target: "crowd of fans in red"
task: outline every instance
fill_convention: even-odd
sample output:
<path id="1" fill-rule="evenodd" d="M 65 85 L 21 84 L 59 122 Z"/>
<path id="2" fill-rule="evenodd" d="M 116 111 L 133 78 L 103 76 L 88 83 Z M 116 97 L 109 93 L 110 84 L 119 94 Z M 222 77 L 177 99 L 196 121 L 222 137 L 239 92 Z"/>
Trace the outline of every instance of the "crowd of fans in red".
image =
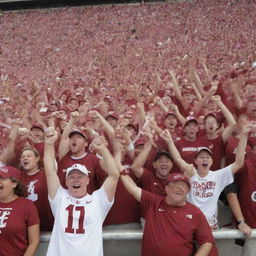
<path id="1" fill-rule="evenodd" d="M 72 165 L 77 163 L 85 165 L 90 172 L 90 182 L 88 192 L 92 192 L 101 186 L 106 176 L 101 167 L 99 157 L 90 145 L 99 135 L 113 155 L 118 151 L 122 151 L 122 164 L 131 170 L 130 174 L 139 186 L 154 193 L 164 196 L 168 177 L 171 172 L 181 172 L 179 164 L 167 142 L 168 136 L 164 130 L 168 130 L 181 158 L 189 164 L 195 164 L 194 160 L 199 150 L 205 147 L 209 148 L 213 162 L 210 170 L 215 171 L 234 162 L 239 138 L 245 127 L 249 125 L 245 162 L 235 179 L 239 188 L 237 201 L 237 189 L 228 189 L 227 196 L 241 231 L 248 236 L 251 232 L 250 228 L 256 228 L 256 177 L 253 171 L 255 167 L 256 137 L 256 76 L 251 31 L 255 17 L 249 15 L 256 6 L 250 4 L 250 11 L 243 21 L 239 20 L 239 32 L 235 25 L 241 12 L 247 10 L 249 4 L 245 2 L 238 3 L 234 1 L 224 4 L 214 4 L 212 0 L 206 4 L 197 2 L 191 3 L 181 3 L 172 5 L 162 4 L 125 7 L 121 6 L 52 10 L 41 12 L 5 13 L 0 17 L 2 29 L 0 33 L 5 35 L 1 49 L 0 63 L 1 71 L 0 127 L 1 135 L 1 166 L 9 165 L 21 170 L 21 179 L 26 189 L 26 197 L 34 202 L 39 212 L 41 231 L 48 231 L 52 229 L 53 219 L 48 202 L 46 181 L 42 161 L 44 154 L 44 132 L 52 126 L 58 131 L 58 139 L 55 145 L 59 176 L 62 186 L 65 187 L 65 170 Z M 125 189 L 119 181 L 114 203 L 103 225 L 139 223 L 141 215 L 138 203 Z M 49 38 L 45 36 L 45 28 L 52 25 Z M 21 41 L 10 41 L 11 36 L 17 39 L 18 34 Z M 116 148 L 115 140 L 120 141 L 121 147 Z M 32 17 L 36 19 L 33 24 L 28 22 Z M 61 26 L 65 27 L 64 32 L 59 30 Z M 45 24 L 38 30 L 38 24 Z M 14 29 L 15 22 L 20 24 Z M 247 28 L 242 32 L 243 25 Z"/>

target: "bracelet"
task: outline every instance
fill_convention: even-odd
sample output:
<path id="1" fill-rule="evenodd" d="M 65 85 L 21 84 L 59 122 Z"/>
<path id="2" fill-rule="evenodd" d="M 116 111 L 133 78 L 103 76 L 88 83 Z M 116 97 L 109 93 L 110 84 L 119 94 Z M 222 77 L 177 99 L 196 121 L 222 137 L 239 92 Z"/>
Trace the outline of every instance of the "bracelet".
<path id="1" fill-rule="evenodd" d="M 127 150 L 128 151 L 133 151 L 135 148 L 133 143 L 132 142 L 128 145 Z"/>
<path id="2" fill-rule="evenodd" d="M 129 175 L 130 172 L 128 168 L 123 169 L 120 173 L 120 174 L 124 176 Z"/>
<path id="3" fill-rule="evenodd" d="M 246 220 L 239 220 L 241 221 L 237 221 L 237 225 L 239 225 L 246 222 L 244 221 Z"/>

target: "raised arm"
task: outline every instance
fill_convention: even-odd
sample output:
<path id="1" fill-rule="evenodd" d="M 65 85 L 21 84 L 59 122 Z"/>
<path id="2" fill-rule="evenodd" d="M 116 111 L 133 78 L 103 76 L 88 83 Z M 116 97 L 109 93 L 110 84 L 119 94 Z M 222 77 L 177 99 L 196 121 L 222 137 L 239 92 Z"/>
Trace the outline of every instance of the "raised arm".
<path id="1" fill-rule="evenodd" d="M 204 87 L 200 78 L 197 72 L 195 72 L 197 71 L 193 69 L 192 72 L 193 77 L 195 82 L 195 84 L 200 93 L 200 94 L 204 96 L 206 93 L 204 89 L 202 88 Z"/>
<path id="2" fill-rule="evenodd" d="M 242 100 L 240 96 L 242 92 L 241 87 L 241 83 L 244 82 L 240 79 L 242 78 L 237 78 L 239 79 L 235 82 L 231 82 L 229 86 L 230 90 L 232 94 L 232 96 L 234 100 L 235 104 L 238 109 L 241 109 L 243 105 L 243 104 Z"/>
<path id="3" fill-rule="evenodd" d="M 142 176 L 143 172 L 143 167 L 147 159 L 152 148 L 152 140 L 150 140 L 146 142 L 143 149 L 140 154 L 136 157 L 132 165 L 131 164 L 131 169 L 132 169 L 136 177 L 139 178 Z"/>
<path id="4" fill-rule="evenodd" d="M 177 98 L 181 103 L 182 105 L 183 101 L 182 96 L 178 81 L 176 77 L 175 72 L 173 70 L 169 70 L 169 73 L 172 79 L 173 86 L 172 88 L 175 94 L 175 95 Z"/>
<path id="5" fill-rule="evenodd" d="M 224 142 L 227 142 L 228 139 L 231 135 L 233 131 L 236 124 L 236 122 L 232 114 L 228 109 L 223 103 L 221 100 L 221 97 L 218 95 L 214 95 L 216 96 L 212 96 L 212 100 L 214 100 L 221 110 L 226 120 L 228 125 L 227 126 L 224 130 L 222 134 L 222 138 Z"/>
<path id="6" fill-rule="evenodd" d="M 210 90 L 204 94 L 203 98 L 200 100 L 195 110 L 196 113 L 199 113 L 201 110 L 206 104 L 215 93 L 217 89 L 217 85 L 216 84 L 212 84 L 212 86 Z"/>
<path id="7" fill-rule="evenodd" d="M 48 194 L 51 199 L 54 200 L 56 194 L 60 186 L 60 182 L 58 177 L 57 172 L 55 157 L 55 153 L 54 144 L 58 137 L 57 131 L 55 131 L 53 127 L 50 127 L 46 129 L 45 134 L 45 138 L 44 159 L 44 165 L 47 183 L 48 190 Z"/>
<path id="8" fill-rule="evenodd" d="M 140 202 L 141 198 L 141 194 L 142 192 L 141 188 L 139 188 L 133 180 L 128 174 L 129 174 L 129 171 L 124 168 L 121 163 L 122 156 L 121 149 L 122 147 L 120 143 L 119 144 L 119 149 L 115 154 L 114 158 L 115 158 L 116 165 L 120 173 L 120 176 L 121 180 L 125 187 L 128 192 L 129 193 L 138 201 Z M 118 141 L 116 141 L 116 144 L 118 144 Z M 115 147 L 118 148 L 118 145 Z"/>
<path id="9" fill-rule="evenodd" d="M 171 104 L 170 106 L 170 110 L 174 112 L 178 120 L 182 125 L 183 126 L 185 124 L 186 120 L 182 114 L 181 114 L 177 105 L 175 104 Z"/>
<path id="10" fill-rule="evenodd" d="M 65 127 L 61 136 L 61 138 L 58 149 L 58 155 L 60 161 L 65 155 L 66 155 L 69 150 L 69 135 L 71 132 L 75 123 L 75 122 L 79 116 L 79 113 L 76 111 L 71 113 L 70 119 Z"/>
<path id="11" fill-rule="evenodd" d="M 202 100 L 202 95 L 201 94 L 194 83 L 191 83 L 191 87 L 192 87 L 198 101 Z"/>
<path id="12" fill-rule="evenodd" d="M 119 171 L 117 167 L 116 163 L 114 159 L 107 148 L 106 145 L 104 138 L 100 136 L 94 140 L 90 146 L 91 147 L 103 158 L 100 161 L 102 162 L 101 165 L 108 175 L 103 184 L 103 187 L 110 202 L 113 201 L 119 176 Z"/>
<path id="13" fill-rule="evenodd" d="M 192 177 L 195 173 L 195 169 L 192 164 L 189 164 L 183 160 L 181 156 L 174 143 L 170 133 L 168 130 L 164 130 L 161 136 L 166 142 L 168 146 L 170 152 L 172 156 L 172 157 L 179 167 L 182 172 L 188 177 Z"/>
<path id="14" fill-rule="evenodd" d="M 98 119 L 103 127 L 110 141 L 111 140 L 112 140 L 115 134 L 114 128 L 110 125 L 108 121 L 97 111 L 92 111 L 89 113 L 91 113 L 93 117 Z"/>
<path id="15" fill-rule="evenodd" d="M 163 111 L 167 113 L 168 113 L 169 110 L 168 107 L 165 106 L 162 100 L 159 96 L 156 96 L 153 101 L 155 105 L 158 105 L 161 109 Z"/>
<path id="16" fill-rule="evenodd" d="M 6 164 L 15 156 L 14 151 L 15 143 L 17 135 L 18 130 L 18 126 L 16 124 L 12 126 L 8 139 L 8 142 L 6 147 L 3 152 L 0 156 L 0 161 L 2 164 Z"/>
<path id="17" fill-rule="evenodd" d="M 242 167 L 244 163 L 244 159 L 246 151 L 246 147 L 248 138 L 248 134 L 251 129 L 251 124 L 247 123 L 242 126 L 242 130 L 240 134 L 240 139 L 238 145 L 236 154 L 235 158 L 235 162 L 232 165 L 232 173 L 234 174 Z"/>

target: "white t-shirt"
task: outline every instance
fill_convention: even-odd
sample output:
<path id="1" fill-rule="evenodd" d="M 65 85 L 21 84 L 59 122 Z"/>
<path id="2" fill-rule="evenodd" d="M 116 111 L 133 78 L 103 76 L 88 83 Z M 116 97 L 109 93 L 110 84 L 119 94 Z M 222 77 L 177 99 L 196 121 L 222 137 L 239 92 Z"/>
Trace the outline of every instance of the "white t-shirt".
<path id="1" fill-rule="evenodd" d="M 53 229 L 47 253 L 47 256 L 85 256 L 89 255 L 94 256 L 103 256 L 102 226 L 103 222 L 113 203 L 108 201 L 108 199 L 103 187 L 98 190 L 93 192 L 92 195 L 88 195 L 78 199 L 71 196 L 66 189 L 60 187 L 58 190 L 54 200 L 49 199 L 50 204 L 55 220 Z"/>
<path id="2" fill-rule="evenodd" d="M 190 179 L 191 185 L 191 189 L 187 199 L 190 202 L 202 210 L 208 222 L 211 227 L 217 226 L 217 213 L 218 207 L 217 209 L 218 201 L 219 197 L 223 189 L 228 185 L 233 182 L 234 178 L 231 169 L 231 165 L 230 165 L 222 169 L 215 171 L 210 171 L 206 177 L 200 177 L 197 172 Z"/>

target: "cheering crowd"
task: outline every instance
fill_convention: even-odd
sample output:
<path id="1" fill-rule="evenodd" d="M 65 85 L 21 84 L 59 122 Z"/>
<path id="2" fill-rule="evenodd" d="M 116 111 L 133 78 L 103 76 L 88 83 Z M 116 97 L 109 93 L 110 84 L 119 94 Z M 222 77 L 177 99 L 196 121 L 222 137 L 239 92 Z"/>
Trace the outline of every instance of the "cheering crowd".
<path id="1" fill-rule="evenodd" d="M 145 225 L 142 246 L 142 255 L 219 255 L 211 231 L 219 229 L 217 214 L 219 197 L 228 202 L 234 215 L 233 225 L 247 237 L 251 235 L 251 229 L 256 227 L 255 195 L 256 187 L 255 165 L 256 113 L 256 80 L 237 69 L 224 77 L 212 79 L 209 84 L 203 85 L 195 69 L 190 83 L 177 77 L 174 70 L 169 70 L 169 82 L 163 81 L 158 73 L 154 74 L 155 84 L 131 85 L 107 88 L 100 84 L 90 87 L 80 83 L 73 87 L 40 87 L 35 84 L 29 86 L 23 85 L 8 86 L 7 81 L 2 81 L 1 119 L 0 218 L 1 255 L 34 255 L 39 242 L 39 231 L 53 231 L 47 255 L 102 255 L 102 224 L 106 228 L 141 228 L 141 220 Z M 255 245 L 247 238 L 244 247 L 244 255 L 255 255 Z"/>

